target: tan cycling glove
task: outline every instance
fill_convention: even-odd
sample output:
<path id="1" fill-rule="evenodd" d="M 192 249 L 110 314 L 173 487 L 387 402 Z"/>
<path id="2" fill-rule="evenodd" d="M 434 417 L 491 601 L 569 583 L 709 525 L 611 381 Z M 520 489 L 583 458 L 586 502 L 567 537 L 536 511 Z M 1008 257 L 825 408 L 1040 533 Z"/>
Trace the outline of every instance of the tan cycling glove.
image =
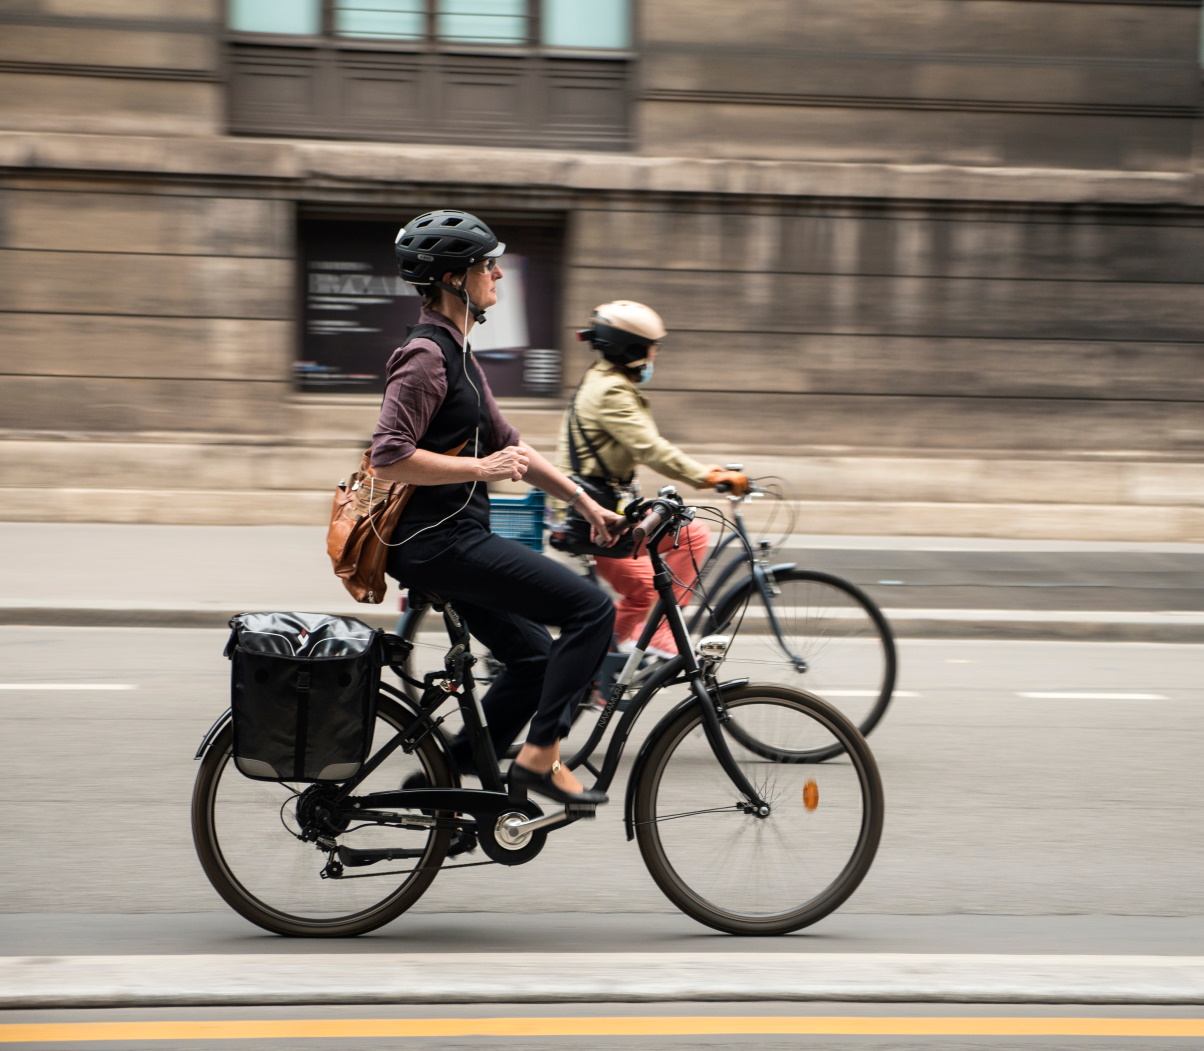
<path id="1" fill-rule="evenodd" d="M 701 488 L 713 488 L 722 483 L 727 483 L 731 488 L 731 492 L 737 495 L 742 495 L 748 491 L 749 485 L 749 480 L 746 474 L 725 469 L 717 465 L 707 465 L 708 472 Z"/>

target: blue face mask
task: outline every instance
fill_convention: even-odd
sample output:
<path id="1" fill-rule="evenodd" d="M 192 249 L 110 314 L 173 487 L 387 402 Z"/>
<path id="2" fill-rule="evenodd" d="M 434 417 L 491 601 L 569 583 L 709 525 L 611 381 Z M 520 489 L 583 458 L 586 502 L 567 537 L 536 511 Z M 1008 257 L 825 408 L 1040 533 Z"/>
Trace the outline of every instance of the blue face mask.
<path id="1" fill-rule="evenodd" d="M 645 363 L 641 366 L 637 380 L 638 385 L 645 385 L 650 382 L 653 377 L 654 369 L 654 363 L 650 361 Z"/>

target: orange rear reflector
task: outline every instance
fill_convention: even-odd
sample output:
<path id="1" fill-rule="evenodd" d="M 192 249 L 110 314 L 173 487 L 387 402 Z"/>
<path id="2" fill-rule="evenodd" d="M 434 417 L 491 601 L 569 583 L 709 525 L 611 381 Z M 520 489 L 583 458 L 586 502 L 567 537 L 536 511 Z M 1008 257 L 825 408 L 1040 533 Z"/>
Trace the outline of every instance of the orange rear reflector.
<path id="1" fill-rule="evenodd" d="M 804 807 L 809 811 L 813 811 L 817 808 L 819 801 L 819 790 L 816 781 L 812 779 L 808 779 L 805 783 L 802 790 L 802 799 Z"/>

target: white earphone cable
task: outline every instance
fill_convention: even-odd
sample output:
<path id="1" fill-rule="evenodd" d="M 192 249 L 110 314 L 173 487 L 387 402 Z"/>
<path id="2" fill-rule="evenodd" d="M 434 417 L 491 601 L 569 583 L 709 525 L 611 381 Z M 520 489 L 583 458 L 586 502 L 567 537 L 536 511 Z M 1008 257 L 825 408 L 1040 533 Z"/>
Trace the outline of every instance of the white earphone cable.
<path id="1" fill-rule="evenodd" d="M 473 381 L 469 367 L 467 330 L 469 315 L 469 297 L 466 290 L 464 295 L 465 309 L 461 335 L 461 348 L 464 373 L 477 398 L 477 406 L 473 453 L 474 457 L 479 458 L 479 444 L 481 401 L 481 392 Z M 479 481 L 473 480 L 468 494 L 463 504 L 453 512 L 437 522 L 417 530 L 408 537 L 395 543 L 390 543 L 381 536 L 372 517 L 372 501 L 374 493 L 374 479 L 370 479 L 369 506 L 369 518 L 374 533 L 385 547 L 397 547 L 403 545 L 422 533 L 440 526 L 463 511 L 469 505 Z"/>

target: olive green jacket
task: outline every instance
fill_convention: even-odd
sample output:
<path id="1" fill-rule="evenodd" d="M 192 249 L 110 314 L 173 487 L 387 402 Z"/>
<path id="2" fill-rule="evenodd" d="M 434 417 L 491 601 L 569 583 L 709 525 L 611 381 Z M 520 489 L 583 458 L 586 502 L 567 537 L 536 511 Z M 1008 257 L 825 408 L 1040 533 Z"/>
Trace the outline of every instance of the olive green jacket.
<path id="1" fill-rule="evenodd" d="M 587 371 L 575 399 L 577 420 L 603 462 L 597 463 L 575 426 L 572 430 L 583 475 L 608 477 L 620 481 L 626 479 L 640 463 L 676 481 L 698 488 L 705 480 L 708 472 L 705 466 L 685 454 L 660 434 L 644 394 L 609 363 L 601 360 Z M 566 412 L 561 428 L 556 455 L 556 466 L 567 474 L 572 470 L 568 444 L 568 425 L 570 413 Z"/>

